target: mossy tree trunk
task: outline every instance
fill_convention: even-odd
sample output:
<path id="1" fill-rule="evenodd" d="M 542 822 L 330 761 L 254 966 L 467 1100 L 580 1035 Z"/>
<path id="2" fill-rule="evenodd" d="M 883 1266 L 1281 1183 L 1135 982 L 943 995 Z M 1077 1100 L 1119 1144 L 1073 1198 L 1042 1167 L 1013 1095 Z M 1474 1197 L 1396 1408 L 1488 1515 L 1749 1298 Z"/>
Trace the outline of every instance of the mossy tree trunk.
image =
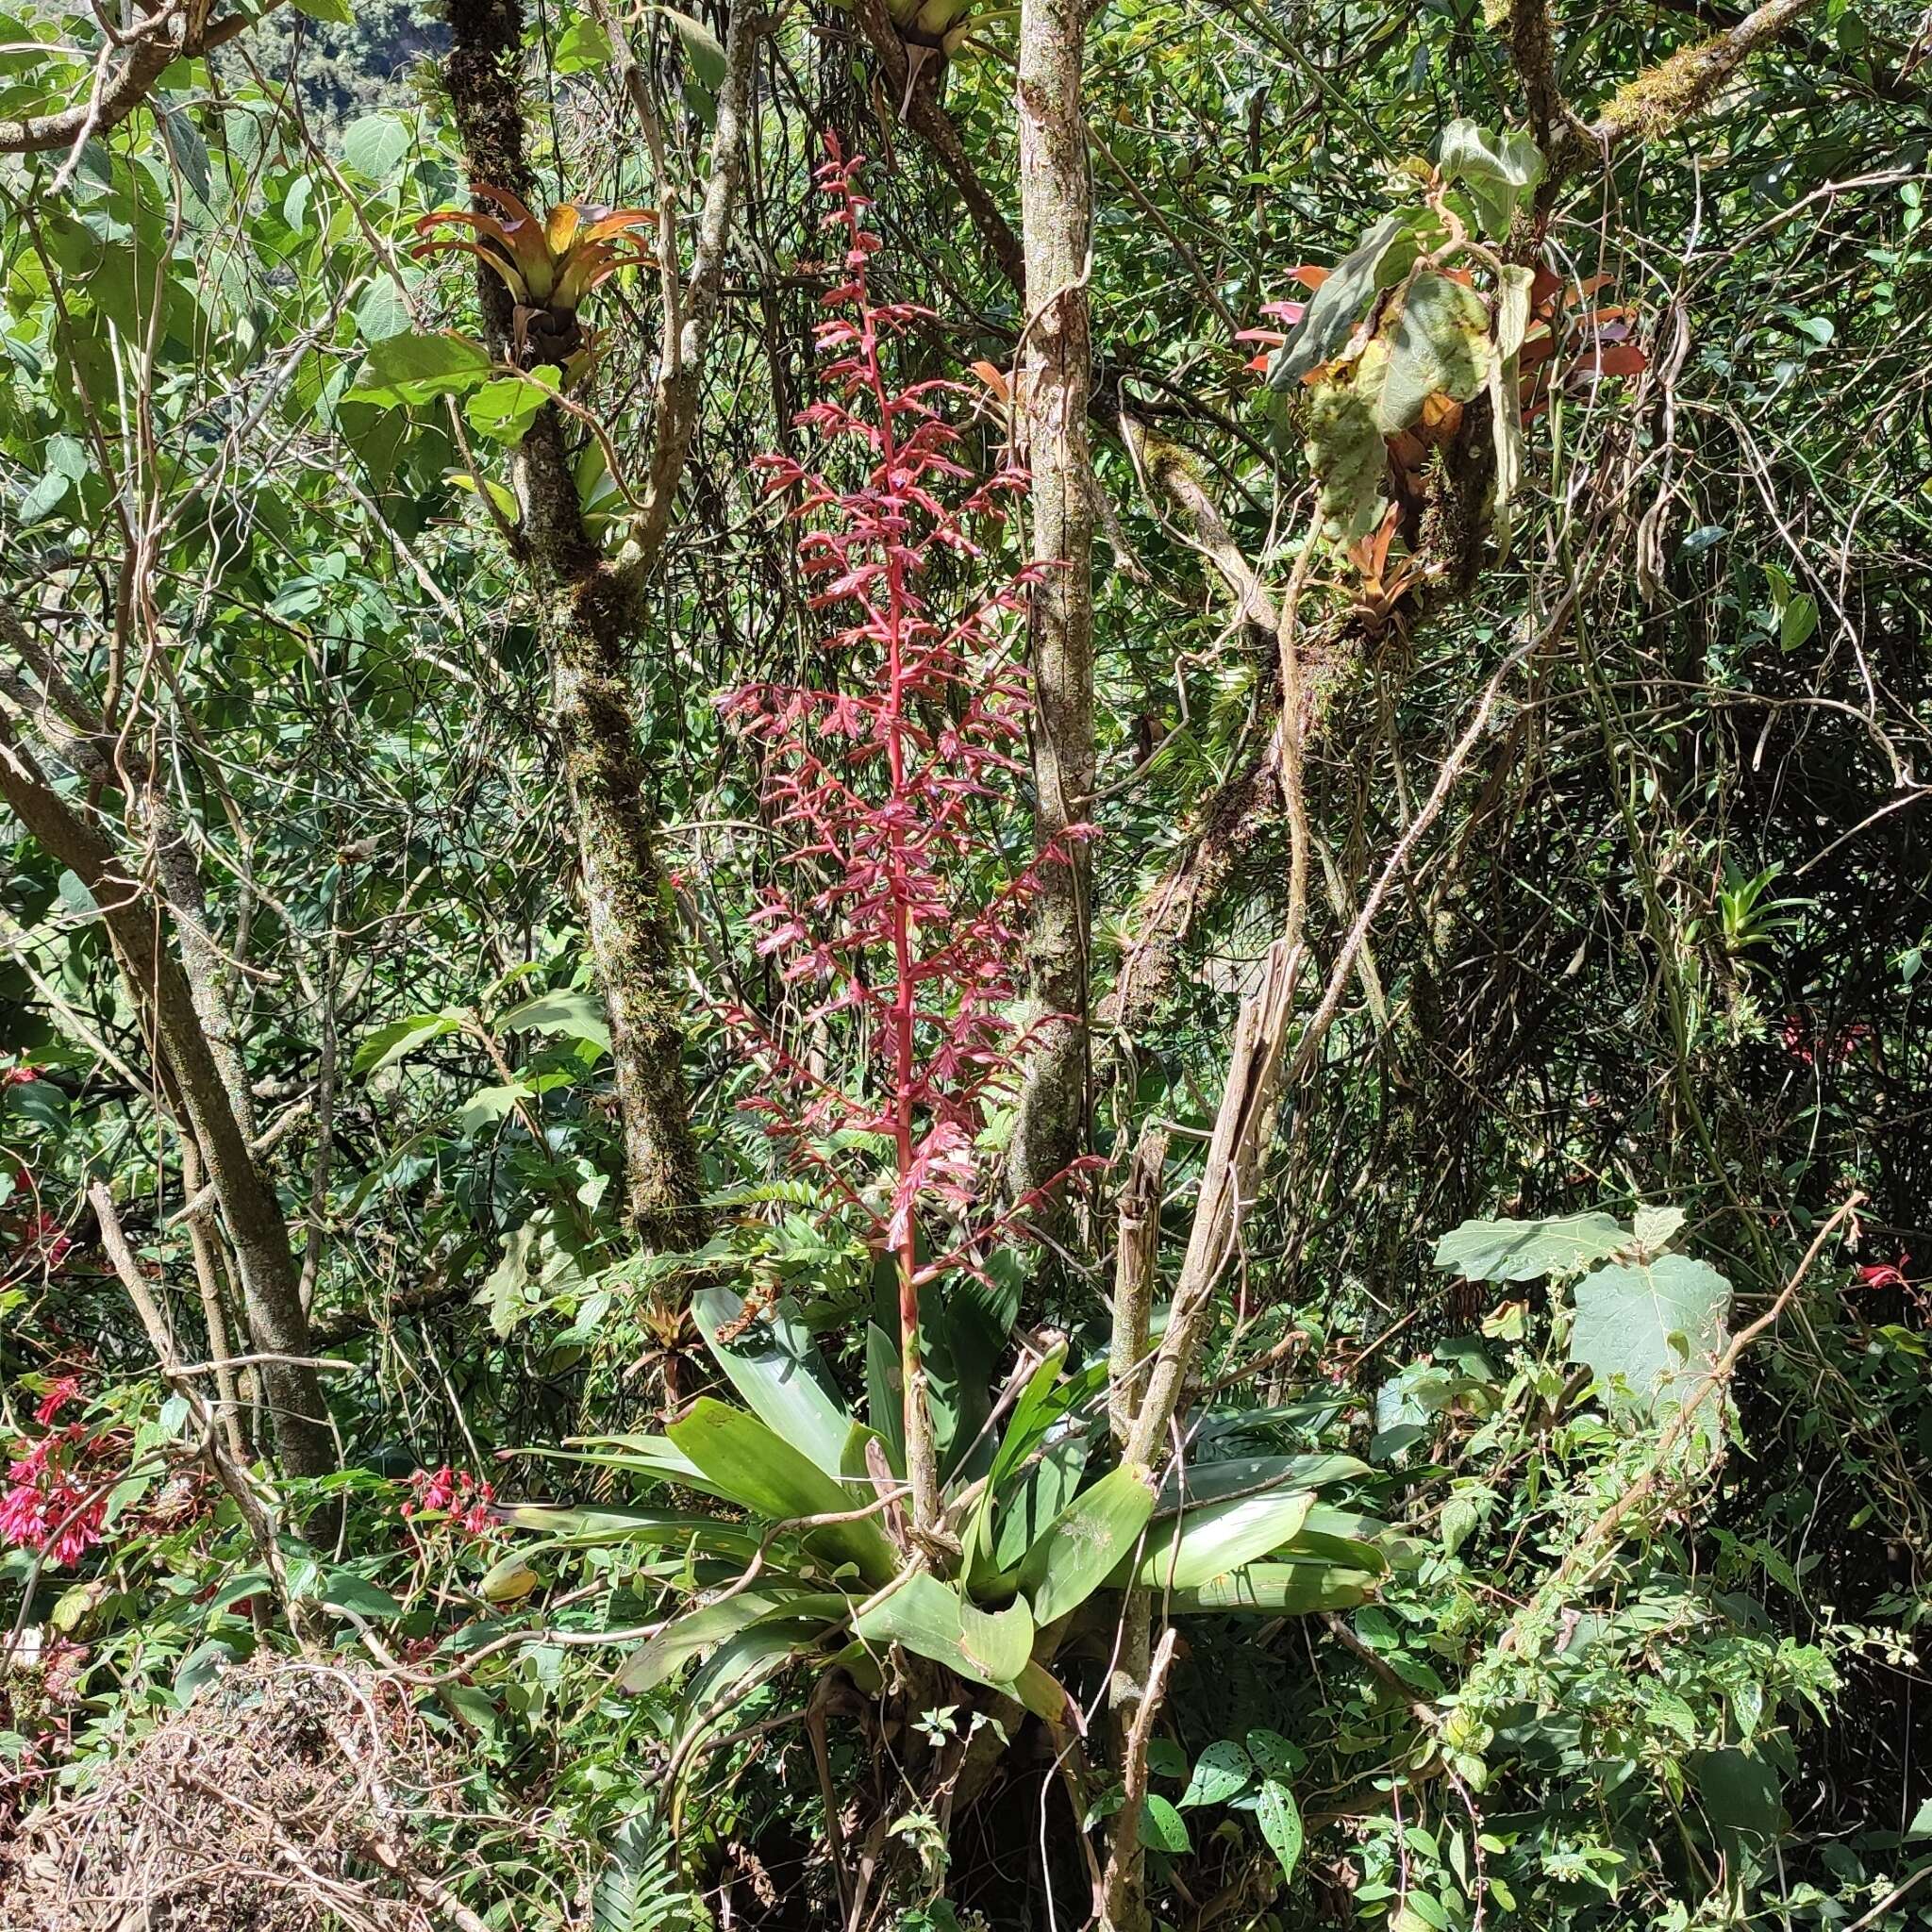
<path id="1" fill-rule="evenodd" d="M 715 306 L 740 169 L 739 134 L 759 22 L 748 5 L 734 7 L 711 154 L 711 171 L 690 282 L 676 286 L 675 223 L 666 223 L 667 285 L 677 292 L 676 313 L 667 314 L 644 514 L 621 570 L 585 528 L 561 417 L 552 407 L 541 410 L 517 454 L 515 481 L 522 517 L 519 538 L 539 598 L 549 659 L 552 709 L 572 810 L 587 930 L 609 1023 L 625 1146 L 626 1219 L 652 1246 L 684 1245 L 698 1234 L 701 1176 L 690 1123 L 674 906 L 658 853 L 658 829 L 638 734 L 640 699 L 628 664 L 637 631 L 638 585 L 660 553 L 696 417 L 698 369 Z M 521 0 L 453 0 L 447 76 L 470 180 L 541 200 L 528 164 L 517 73 L 525 25 Z M 508 358 L 513 341 L 511 302 L 499 278 L 481 269 L 476 279 L 493 352 Z"/>

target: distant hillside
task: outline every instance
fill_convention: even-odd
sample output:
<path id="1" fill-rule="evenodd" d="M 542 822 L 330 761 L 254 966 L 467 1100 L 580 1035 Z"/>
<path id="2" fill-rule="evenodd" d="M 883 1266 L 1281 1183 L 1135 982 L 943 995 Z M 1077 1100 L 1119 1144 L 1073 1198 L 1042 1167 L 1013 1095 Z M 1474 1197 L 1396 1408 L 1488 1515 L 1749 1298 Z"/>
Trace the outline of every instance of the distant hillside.
<path id="1" fill-rule="evenodd" d="M 448 27 L 438 0 L 355 0 L 355 20 L 346 25 L 318 21 L 285 6 L 259 23 L 245 41 L 248 53 L 266 77 L 282 80 L 293 73 L 307 112 L 328 133 L 373 108 L 405 103 L 415 94 L 414 72 L 425 58 L 440 57 L 448 44 Z"/>

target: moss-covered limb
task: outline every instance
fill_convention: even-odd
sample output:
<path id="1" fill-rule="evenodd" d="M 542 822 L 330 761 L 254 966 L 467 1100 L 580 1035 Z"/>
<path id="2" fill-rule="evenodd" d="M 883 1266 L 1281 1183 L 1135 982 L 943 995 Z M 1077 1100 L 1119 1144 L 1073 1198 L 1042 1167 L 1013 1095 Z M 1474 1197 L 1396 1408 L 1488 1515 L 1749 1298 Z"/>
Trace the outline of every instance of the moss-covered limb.
<path id="1" fill-rule="evenodd" d="M 1252 645 L 1273 656 L 1279 620 L 1273 600 L 1234 538 L 1219 506 L 1205 484 L 1192 456 L 1180 446 L 1157 435 L 1124 411 L 1120 418 L 1121 435 L 1146 484 L 1175 521 L 1182 539 L 1214 567 L 1233 596 L 1236 617 Z"/>
<path id="2" fill-rule="evenodd" d="M 517 451 L 514 469 L 525 552 L 538 595 L 550 662 L 552 713 L 564 766 L 593 965 L 607 1008 L 625 1155 L 625 1212 L 628 1224 L 652 1245 L 679 1245 L 694 1234 L 701 1182 L 682 1068 L 683 1027 L 672 901 L 657 854 L 657 825 L 637 732 L 638 696 L 626 664 L 636 607 L 624 579 L 585 527 L 562 417 L 546 407 Z M 521 0 L 452 0 L 447 77 L 470 179 L 533 196 L 517 77 L 524 26 Z M 698 268 L 714 282 L 732 197 L 719 187 L 716 153 L 701 238 Z M 748 25 L 734 22 L 735 89 L 720 103 L 719 130 L 735 170 L 738 116 L 749 66 Z M 494 353 L 510 353 L 514 317 L 501 279 L 479 270 L 477 285 Z M 691 432 L 684 423 L 674 463 L 654 451 L 651 484 L 661 505 L 657 538 L 660 542 Z M 696 307 L 706 325 L 716 295 L 701 298 Z M 682 335 L 693 363 L 704 340 Z M 659 437 L 669 421 L 660 393 Z"/>
<path id="3" fill-rule="evenodd" d="M 262 6 L 245 8 L 210 21 L 210 7 L 164 8 L 145 23 L 146 30 L 140 38 L 125 37 L 125 57 L 113 66 L 98 68 L 87 95 L 64 108 L 23 118 L 0 117 L 0 154 L 27 154 L 76 149 L 89 139 L 99 139 L 136 113 L 171 65 L 184 59 L 203 57 L 228 42 L 282 2 L 268 0 Z"/>
<path id="4" fill-rule="evenodd" d="M 552 700 L 575 823 L 588 930 L 608 1019 L 625 1151 L 627 1219 L 640 1236 L 655 1246 L 682 1245 L 692 1232 L 701 1183 L 682 1066 L 684 1037 L 672 894 L 659 866 L 641 756 L 633 726 L 633 691 L 591 596 L 563 621 L 552 643 Z"/>
<path id="5" fill-rule="evenodd" d="M 1266 654 L 1261 741 L 1204 801 L 1172 864 L 1141 900 L 1132 918 L 1133 938 L 1098 1017 L 1113 1040 L 1131 1041 L 1145 1035 L 1181 974 L 1187 942 L 1245 862 L 1273 832 L 1280 817 L 1281 789 L 1279 683 L 1274 667 L 1278 617 L 1274 601 L 1241 551 L 1190 454 L 1124 414 L 1122 432 L 1148 486 L 1185 540 L 1210 563 L 1229 591 L 1246 641 Z M 1324 726 L 1334 698 L 1359 658 L 1367 637 L 1359 626 L 1337 625 L 1306 641 L 1302 650 L 1303 742 L 1312 744 Z"/>
<path id="6" fill-rule="evenodd" d="M 1591 144 L 1607 150 L 1626 142 L 1649 142 L 1660 139 L 1705 110 L 1753 53 L 1773 42 L 1816 4 L 1816 0 L 1770 0 L 1734 26 L 1677 51 L 1622 88 L 1587 131 Z"/>
<path id="7" fill-rule="evenodd" d="M 1535 139 L 1547 157 L 1553 154 L 1581 129 L 1564 96 L 1558 76 L 1555 30 L 1548 0 L 1509 0 L 1506 17 L 1500 24 L 1507 31 L 1514 64 L 1523 82 Z"/>
<path id="8" fill-rule="evenodd" d="M 1546 0 L 1511 0 L 1508 23 L 1513 56 L 1524 83 L 1539 141 L 1551 166 L 1539 198 L 1546 203 L 1563 180 L 1595 162 L 1607 161 L 1621 146 L 1660 140 L 1710 108 L 1717 96 L 1753 54 L 1770 44 L 1816 6 L 1818 0 L 1770 0 L 1723 30 L 1677 51 L 1631 80 L 1614 95 L 1591 123 L 1584 123 L 1564 107 L 1556 80 L 1556 58 Z"/>

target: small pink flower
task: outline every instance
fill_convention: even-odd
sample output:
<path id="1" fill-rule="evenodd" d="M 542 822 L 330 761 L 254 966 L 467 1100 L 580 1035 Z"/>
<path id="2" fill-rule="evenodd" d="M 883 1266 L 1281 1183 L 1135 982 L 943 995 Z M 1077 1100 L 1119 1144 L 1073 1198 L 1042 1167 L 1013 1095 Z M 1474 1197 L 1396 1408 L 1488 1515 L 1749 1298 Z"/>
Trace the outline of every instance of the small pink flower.
<path id="1" fill-rule="evenodd" d="M 1855 1272 L 1861 1286 L 1870 1289 L 1896 1288 L 1906 1289 L 1910 1287 L 1904 1271 L 1911 1259 L 1910 1255 L 1902 1251 L 1894 1263 L 1878 1263 L 1860 1266 Z"/>
<path id="2" fill-rule="evenodd" d="M 478 1483 L 468 1472 L 457 1473 L 445 1464 L 433 1472 L 419 1470 L 408 1479 L 411 1496 L 401 1505 L 400 1513 L 406 1522 L 424 1515 L 437 1515 L 471 1539 L 482 1541 L 495 1533 L 493 1487 L 487 1481 Z"/>
<path id="3" fill-rule="evenodd" d="M 65 1375 L 58 1378 L 49 1385 L 34 1413 L 35 1422 L 44 1427 L 54 1423 L 61 1410 L 70 1403 L 79 1399 L 79 1384 L 76 1376 Z"/>
<path id="4" fill-rule="evenodd" d="M 102 1539 L 108 1494 L 108 1486 L 78 1481 L 68 1460 L 80 1433 L 74 1429 L 15 1445 L 24 1452 L 9 1464 L 7 1489 L 0 1495 L 0 1541 L 35 1552 L 59 1565 L 72 1564 Z"/>

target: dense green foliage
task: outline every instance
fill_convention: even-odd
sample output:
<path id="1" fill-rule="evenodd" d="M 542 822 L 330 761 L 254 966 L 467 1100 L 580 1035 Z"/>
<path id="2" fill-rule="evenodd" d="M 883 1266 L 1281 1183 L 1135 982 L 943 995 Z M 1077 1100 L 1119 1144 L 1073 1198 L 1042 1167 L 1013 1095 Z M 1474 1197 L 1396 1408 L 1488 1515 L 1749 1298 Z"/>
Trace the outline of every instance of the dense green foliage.
<path id="1" fill-rule="evenodd" d="M 1096 780 L 1087 1142 L 1095 1158 L 1035 1224 L 972 1219 L 995 1196 L 1011 1092 L 990 1088 L 961 1192 L 906 1193 L 924 1253 L 965 1252 L 903 1333 L 893 1150 L 842 1116 L 770 1133 L 813 1083 L 864 1084 L 878 1024 L 862 997 L 821 1003 L 769 940 L 770 894 L 826 881 L 724 695 L 772 685 L 872 702 L 884 674 L 836 643 L 799 528 L 755 459 L 864 467 L 798 414 L 829 394 L 812 335 L 841 273 L 813 183 L 827 131 L 870 158 L 881 298 L 920 306 L 890 352 L 976 478 L 1024 462 L 1023 298 L 960 192 L 961 169 L 1018 222 L 1014 19 L 774 7 L 751 49 L 743 172 L 661 548 L 650 534 L 675 398 L 662 333 L 665 281 L 652 263 L 541 298 L 424 245 L 459 231 L 480 141 L 463 35 L 521 9 L 292 0 L 157 75 L 108 128 L 19 151 L 127 58 L 89 13 L 18 0 L 0 15 L 0 1924 L 641 1929 L 1091 1924 L 1103 1869 L 1136 1812 L 1151 1923 L 1891 1932 L 1932 1912 L 1932 1704 L 1917 1654 L 1932 1544 L 1932 38 L 1904 0 L 1789 8 L 1712 94 L 1693 55 L 1742 14 L 1672 1 L 1560 8 L 1116 0 L 1093 13 L 1081 93 L 1093 194 Z M 724 11 L 550 2 L 521 20 L 525 200 L 674 209 L 684 273 L 734 124 Z M 598 894 L 578 683 L 619 716 L 703 1195 L 640 1239 Z M 1210 1323 L 1143 1466 L 1122 1446 L 1149 1375 L 1119 1355 L 1136 1147 L 1154 1147 L 1153 1342 L 1215 1182 L 1218 1118 L 1283 933 L 1298 1000 Z M 1035 795 L 1024 745 L 947 854 L 959 905 L 995 904 L 1032 859 Z M 263 1341 L 246 1193 L 205 1128 L 180 1024 L 252 1148 L 303 1348 Z M 1026 560 L 1027 519 L 935 555 L 920 581 L 950 619 Z M 865 18 L 943 67 L 925 118 L 957 131 L 952 165 L 886 79 Z M 333 1447 L 304 1467 L 264 1357 L 299 1357 Z M 937 1436 L 939 1514 L 912 1507 L 906 1429 L 923 1403 Z M 1143 1732 L 1115 1728 L 1150 1605 L 1156 1663 Z"/>

